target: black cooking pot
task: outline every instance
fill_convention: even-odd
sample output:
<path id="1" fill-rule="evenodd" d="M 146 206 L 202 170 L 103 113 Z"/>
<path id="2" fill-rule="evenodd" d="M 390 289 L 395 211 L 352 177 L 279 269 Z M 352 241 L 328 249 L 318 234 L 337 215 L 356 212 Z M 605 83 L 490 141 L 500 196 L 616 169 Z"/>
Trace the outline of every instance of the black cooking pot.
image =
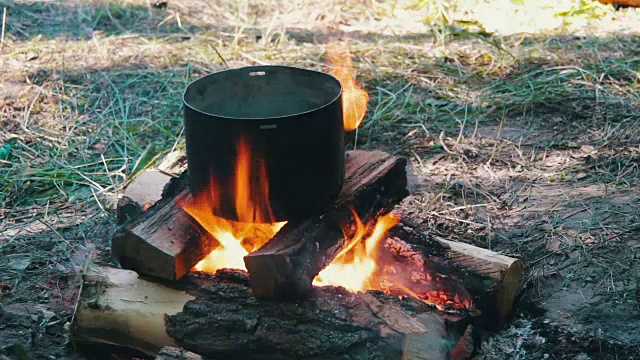
<path id="1" fill-rule="evenodd" d="M 212 180 L 219 190 L 214 215 L 233 220 L 240 220 L 234 205 L 236 201 L 234 190 L 238 145 L 241 140 L 250 145 L 252 162 L 252 189 L 258 189 L 261 175 L 256 164 L 263 159 L 268 185 L 268 196 L 273 217 L 270 221 L 297 220 L 321 211 L 332 204 L 342 187 L 344 176 L 344 148 L 341 85 L 337 79 L 326 73 L 285 66 L 255 66 L 222 71 L 202 77 L 188 85 L 183 97 L 186 144 L 191 192 L 196 195 L 207 189 Z"/>

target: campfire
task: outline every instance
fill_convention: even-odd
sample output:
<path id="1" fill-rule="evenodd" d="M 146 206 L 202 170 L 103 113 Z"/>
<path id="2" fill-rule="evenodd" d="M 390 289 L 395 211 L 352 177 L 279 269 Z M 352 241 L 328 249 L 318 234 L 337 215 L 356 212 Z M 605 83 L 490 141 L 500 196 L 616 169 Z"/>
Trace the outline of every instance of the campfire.
<path id="1" fill-rule="evenodd" d="M 274 222 L 268 198 L 268 185 L 264 163 L 261 159 L 255 159 L 252 154 L 250 145 L 243 139 L 239 139 L 236 163 L 236 177 L 234 182 L 235 204 L 236 216 L 241 221 L 237 222 L 213 215 L 217 206 L 216 202 L 222 189 L 216 185 L 216 180 L 212 178 L 209 187 L 194 198 L 181 202 L 181 207 L 209 234 L 220 243 L 217 247 L 195 266 L 195 270 L 204 272 L 213 273 L 224 268 L 246 270 L 242 257 L 257 250 L 276 234 L 286 222 Z M 251 179 L 257 180 L 256 184 L 252 184 Z M 258 168 L 254 172 L 252 168 Z"/>
<path id="2" fill-rule="evenodd" d="M 329 78 L 324 74 L 295 69 L 262 67 L 239 70 L 248 84 L 213 94 L 209 87 L 195 81 L 185 92 L 188 171 L 167 180 L 158 201 L 149 207 L 125 192 L 117 210 L 124 226 L 113 237 L 112 252 L 125 270 L 101 269 L 86 279 L 73 326 L 76 340 L 117 343 L 155 354 L 164 346 L 179 346 L 201 355 L 269 359 L 269 351 L 293 358 L 329 358 L 347 355 L 388 358 L 422 358 L 426 351 L 433 358 L 464 359 L 473 353 L 472 325 L 495 329 L 507 321 L 522 274 L 522 265 L 516 260 L 465 244 L 453 243 L 418 231 L 392 210 L 407 194 L 406 160 L 380 151 L 344 151 L 341 132 L 356 130 L 365 117 L 369 94 L 356 84 L 348 48 L 333 44 L 328 47 Z M 318 92 L 313 99 L 301 98 L 295 114 L 289 116 L 275 100 L 254 105 L 270 116 L 263 116 L 230 97 L 214 110 L 200 110 L 208 96 L 227 96 L 241 92 L 248 98 L 281 92 L 291 97 L 291 90 L 281 86 L 293 73 Z M 312 142 L 319 150 L 281 151 L 289 145 L 304 146 L 299 140 L 283 136 L 313 125 L 320 119 L 330 119 L 328 125 L 314 128 L 316 137 L 336 142 Z M 243 130 L 229 141 L 240 112 L 251 120 L 236 126 Z M 219 135 L 214 139 L 206 138 L 208 124 L 216 124 Z M 294 160 L 297 172 L 285 173 Z M 133 271 L 153 278 L 140 280 Z M 111 335 L 100 322 L 107 321 Z M 341 114 L 336 128 L 335 114 Z"/>
<path id="3" fill-rule="evenodd" d="M 276 222 L 269 201 L 269 187 L 266 161 L 254 152 L 250 143 L 240 136 L 237 143 L 232 190 L 221 186 L 216 178 L 212 177 L 208 187 L 188 200 L 181 200 L 180 205 L 200 226 L 219 243 L 206 257 L 195 265 L 194 270 L 214 274 L 221 269 L 247 270 L 243 258 L 256 251 L 273 238 L 286 222 Z M 452 305 L 473 308 L 472 300 L 466 292 L 438 291 L 429 290 L 425 293 L 416 293 L 418 287 L 429 288 L 426 284 L 433 282 L 429 273 L 424 274 L 414 288 L 411 278 L 424 271 L 405 267 L 402 271 L 396 271 L 393 260 L 381 265 L 382 259 L 378 257 L 379 250 L 384 246 L 383 238 L 387 231 L 399 222 L 399 218 L 389 214 L 382 214 L 365 225 L 352 207 L 352 221 L 345 221 L 343 228 L 345 246 L 335 257 L 312 281 L 315 286 L 341 286 L 352 291 L 379 290 L 396 295 L 413 296 L 430 304 L 438 306 Z M 366 113 L 368 94 L 355 82 L 350 53 L 346 47 L 331 43 L 327 48 L 329 67 L 328 72 L 339 80 L 343 88 L 342 103 L 343 122 L 345 131 L 357 130 Z M 220 205 L 218 201 L 224 191 L 233 193 L 235 198 L 235 221 L 216 216 Z"/>

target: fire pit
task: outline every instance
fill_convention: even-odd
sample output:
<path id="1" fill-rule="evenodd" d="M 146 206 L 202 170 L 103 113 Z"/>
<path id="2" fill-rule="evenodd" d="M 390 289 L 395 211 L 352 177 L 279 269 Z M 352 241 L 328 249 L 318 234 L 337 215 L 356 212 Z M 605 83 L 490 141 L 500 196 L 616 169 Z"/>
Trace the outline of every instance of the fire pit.
<path id="1" fill-rule="evenodd" d="M 164 346 L 180 346 L 203 356 L 265 359 L 298 358 L 466 359 L 474 350 L 473 325 L 495 330 L 507 321 L 522 277 L 522 266 L 518 260 L 465 244 L 453 243 L 418 231 L 391 210 L 408 195 L 405 159 L 379 151 L 350 151 L 343 155 L 342 130 L 356 128 L 365 112 L 352 106 L 366 107 L 366 99 L 353 80 L 347 59 L 334 71 L 339 81 L 318 72 L 280 67 L 257 67 L 219 73 L 193 82 L 185 92 L 188 172 L 169 177 L 163 189 L 146 189 L 163 194 L 150 208 L 139 203 L 140 211 L 117 217 L 128 220 L 113 237 L 112 252 L 125 269 L 97 268 L 86 277 L 72 327 L 74 340 L 115 343 L 155 354 Z M 313 104 L 305 99 L 299 105 L 273 104 L 262 99 L 273 87 L 272 99 L 293 97 L 289 83 L 296 83 L 318 99 Z M 125 192 L 118 209 L 150 197 Z M 210 82 L 224 82 L 241 75 L 242 79 L 225 90 L 211 89 Z M 311 156 L 315 161 L 296 172 L 284 159 L 302 161 Z M 323 141 L 301 142 L 299 136 L 314 129 Z M 264 115 L 254 109 L 245 109 L 254 97 L 261 98 Z M 316 162 L 328 173 L 326 178 L 313 167 Z M 288 176 L 270 175 L 278 170 L 289 171 Z M 273 192 L 274 181 L 284 187 Z M 286 187 L 291 185 L 293 197 L 285 193 Z M 342 124 L 334 116 L 343 113 Z M 301 190 L 307 187 L 313 196 Z"/>

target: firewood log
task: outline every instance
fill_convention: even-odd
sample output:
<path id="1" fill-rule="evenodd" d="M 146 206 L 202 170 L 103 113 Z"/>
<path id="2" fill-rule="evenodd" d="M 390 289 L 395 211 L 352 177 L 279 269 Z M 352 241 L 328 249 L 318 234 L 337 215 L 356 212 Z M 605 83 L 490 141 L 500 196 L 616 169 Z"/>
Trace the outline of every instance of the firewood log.
<path id="1" fill-rule="evenodd" d="M 269 359 L 329 359 L 333 358 L 356 359 L 447 359 L 464 332 L 468 318 L 459 315 L 443 314 L 414 299 L 402 300 L 379 292 L 351 293 L 341 288 L 329 287 L 315 288 L 311 297 L 299 303 L 289 303 L 257 299 L 252 294 L 246 273 L 238 270 L 221 270 L 215 275 L 191 274 L 181 281 L 179 289 L 166 287 L 139 277 L 134 271 L 95 267 L 90 275 L 85 276 L 79 301 L 71 327 L 73 342 L 100 342 L 131 347 L 155 356 L 164 346 L 179 347 L 208 358 Z"/>
<path id="2" fill-rule="evenodd" d="M 407 194 L 406 187 L 405 160 L 379 151 L 350 151 L 346 160 L 345 183 L 333 209 L 321 217 L 313 217 L 303 223 L 287 224 L 262 252 L 245 261 L 249 269 L 266 268 L 265 262 L 281 254 L 272 254 L 272 247 L 288 241 L 289 249 L 309 261 L 309 265 L 300 268 L 301 279 L 293 284 L 300 285 L 290 293 L 303 296 L 310 288 L 312 278 L 331 260 L 344 244 L 342 230 L 343 222 L 351 218 L 350 206 L 354 207 L 365 222 L 381 213 L 387 212 Z M 143 274 L 170 280 L 180 279 L 219 244 L 179 206 L 180 200 L 187 200 L 191 196 L 187 187 L 187 174 L 183 173 L 180 178 L 171 180 L 163 190 L 157 186 L 146 186 L 147 192 L 162 193 L 162 198 L 126 226 L 117 231 L 112 240 L 112 253 L 123 267 Z M 283 281 L 278 280 L 280 285 L 274 282 L 271 290 L 257 289 L 258 294 L 276 293 L 282 290 Z M 130 195 L 131 202 L 137 203 L 145 196 L 139 195 Z M 290 277 L 293 267 L 287 267 L 289 272 L 276 274 Z M 264 274 L 276 279 L 275 275 L 265 270 Z M 262 265 L 255 265 L 254 259 Z"/>
<path id="3" fill-rule="evenodd" d="M 141 279 L 134 271 L 95 266 L 84 276 L 80 295 L 72 322 L 71 329 L 74 341 L 88 343 L 103 343 L 123 346 L 154 355 L 164 346 L 177 346 L 175 340 L 166 334 L 164 316 L 181 312 L 186 302 L 195 298 L 186 292 L 163 286 L 159 284 Z"/>
<path id="4" fill-rule="evenodd" d="M 484 327 L 497 329 L 505 324 L 511 314 L 511 310 L 522 281 L 523 269 L 520 260 L 467 244 L 449 241 L 430 234 L 423 234 L 404 221 L 390 230 L 387 237 L 396 239 L 410 244 L 415 248 L 411 251 L 422 251 L 422 256 L 430 259 L 428 265 L 445 273 L 456 273 L 464 288 L 473 298 L 473 303 L 482 313 L 478 320 Z M 143 222 L 150 224 L 143 233 L 157 234 L 144 237 L 132 237 L 131 233 L 122 238 L 115 236 L 113 245 L 114 250 L 124 266 L 139 270 L 143 273 L 171 279 L 187 272 L 216 241 L 212 239 L 202 238 L 202 234 L 195 231 L 187 216 L 179 207 L 164 205 L 160 202 L 148 211 L 152 215 Z M 289 231 L 283 243 L 290 243 L 281 250 L 273 251 L 273 243 L 255 255 L 275 264 L 277 259 L 288 265 L 284 267 L 274 266 L 270 273 L 261 274 L 254 269 L 254 278 L 273 278 L 276 274 L 281 279 L 294 278 L 293 283 L 298 282 L 298 287 L 309 291 L 312 278 L 315 272 L 301 259 L 313 260 L 316 269 L 326 264 L 333 255 L 315 252 L 317 246 L 300 240 L 318 238 L 325 244 L 340 244 L 343 234 L 337 228 L 325 225 L 316 227 L 307 227 L 312 235 L 295 237 L 295 231 Z M 390 155 L 382 156 L 365 152 L 356 152 L 362 155 L 352 157 L 349 173 L 358 173 L 356 165 L 366 158 L 394 160 L 385 169 L 394 169 L 391 173 L 377 179 L 392 179 L 405 173 Z M 172 179 L 164 188 L 163 197 L 171 202 L 186 186 L 186 173 L 180 179 Z M 268 297 L 280 290 L 286 281 L 279 280 L 272 283 L 254 282 L 256 287 Z M 294 270 L 305 276 L 296 279 Z M 288 229 L 306 229 L 297 225 Z M 402 190 L 402 181 L 393 183 L 399 184 L 398 189 Z M 377 167 L 378 174 L 386 167 Z M 298 264 L 299 269 L 293 268 L 291 264 Z M 293 290 L 293 294 L 300 294 L 299 290 Z M 333 236 L 328 240 L 321 237 Z M 367 219 L 374 217 L 365 214 Z"/>

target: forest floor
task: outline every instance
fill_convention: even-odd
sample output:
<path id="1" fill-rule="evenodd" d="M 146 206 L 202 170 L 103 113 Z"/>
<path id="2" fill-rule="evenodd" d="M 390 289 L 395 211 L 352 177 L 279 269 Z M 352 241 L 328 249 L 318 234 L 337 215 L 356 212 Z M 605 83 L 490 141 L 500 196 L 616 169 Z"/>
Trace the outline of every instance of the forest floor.
<path id="1" fill-rule="evenodd" d="M 331 41 L 349 41 L 359 79 L 371 96 L 367 116 L 358 131 L 357 148 L 377 148 L 410 158 L 413 169 L 411 196 L 400 206 L 423 228 L 448 239 L 470 243 L 523 259 L 526 279 L 511 324 L 483 342 L 479 359 L 640 359 L 640 92 L 640 10 L 619 9 L 586 0 L 526 1 L 363 0 L 171 1 L 165 9 L 153 8 L 144 0 L 42 1 L 0 1 L 0 12 L 6 8 L 0 55 L 0 304 L 5 315 L 0 318 L 0 358 L 98 358 L 69 344 L 66 326 L 77 300 L 81 275 L 92 262 L 109 261 L 109 240 L 115 228 L 114 209 L 118 194 L 139 171 L 152 165 L 170 150 L 183 147 L 181 97 L 186 84 L 204 74 L 229 67 L 262 64 L 277 64 L 324 69 L 324 46 Z M 125 358 L 117 352 L 102 352 L 102 358 Z M 22 316 L 15 304 L 29 304 Z"/>

